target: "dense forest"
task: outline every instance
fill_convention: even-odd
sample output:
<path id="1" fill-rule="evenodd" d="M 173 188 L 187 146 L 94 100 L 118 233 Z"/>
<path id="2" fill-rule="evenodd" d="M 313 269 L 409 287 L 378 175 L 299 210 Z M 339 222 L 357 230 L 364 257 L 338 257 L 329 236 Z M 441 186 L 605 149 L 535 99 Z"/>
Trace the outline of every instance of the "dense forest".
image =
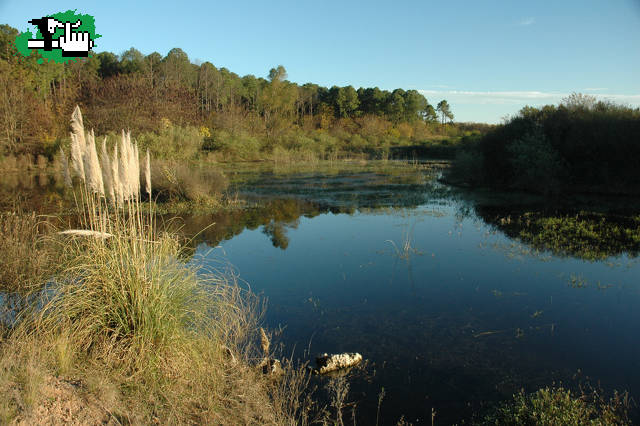
<path id="1" fill-rule="evenodd" d="M 362 153 L 388 153 L 390 146 L 414 144 L 430 140 L 454 138 L 483 131 L 487 126 L 468 124 L 452 124 L 453 114 L 446 100 L 440 100 L 435 109 L 419 91 L 398 89 L 389 92 L 378 88 L 324 87 L 310 83 L 301 85 L 288 81 L 285 68 L 281 65 L 271 69 L 266 79 L 249 75 L 241 77 L 225 68 L 218 68 L 209 62 L 193 63 L 182 49 L 174 48 L 164 57 L 156 52 L 146 55 L 132 48 L 119 55 L 104 51 L 66 64 L 46 62 L 39 64 L 37 52 L 26 58 L 16 54 L 14 43 L 18 30 L 2 24 L 0 33 L 0 154 L 18 154 L 43 155 L 50 158 L 67 134 L 69 115 L 75 105 L 80 105 L 85 114 L 85 121 L 98 135 L 127 128 L 139 137 L 143 146 L 149 146 L 157 157 L 190 156 L 200 152 L 216 152 L 234 158 L 247 159 L 280 150 L 324 158 L 341 152 Z M 179 150 L 176 145 L 179 140 L 184 142 Z"/>
<path id="2" fill-rule="evenodd" d="M 558 106 L 548 105 L 540 108 L 526 107 L 505 123 L 491 130 L 458 154 L 449 178 L 453 181 L 460 181 L 473 185 L 520 189 L 547 194 L 557 194 L 570 191 L 636 194 L 640 191 L 640 109 L 599 100 L 592 96 L 574 93 L 563 100 Z"/>

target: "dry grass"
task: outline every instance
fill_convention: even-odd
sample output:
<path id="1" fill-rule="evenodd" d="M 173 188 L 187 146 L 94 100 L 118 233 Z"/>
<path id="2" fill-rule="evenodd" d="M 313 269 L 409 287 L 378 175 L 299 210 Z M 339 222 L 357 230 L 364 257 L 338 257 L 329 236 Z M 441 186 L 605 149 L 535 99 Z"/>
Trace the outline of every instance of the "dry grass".
<path id="1" fill-rule="evenodd" d="M 44 279 L 54 265 L 57 246 L 48 238 L 51 234 L 51 226 L 45 221 L 41 220 L 34 214 L 0 213 L 0 271 L 0 293 L 18 293 L 23 295 L 41 286 Z"/>

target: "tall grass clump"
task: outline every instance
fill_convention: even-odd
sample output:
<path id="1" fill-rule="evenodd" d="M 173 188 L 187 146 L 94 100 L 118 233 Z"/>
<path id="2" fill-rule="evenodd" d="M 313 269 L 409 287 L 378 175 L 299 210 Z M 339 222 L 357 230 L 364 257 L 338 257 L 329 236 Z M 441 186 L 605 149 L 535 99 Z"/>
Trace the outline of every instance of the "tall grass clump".
<path id="1" fill-rule="evenodd" d="M 140 169 L 137 148 L 124 132 L 110 159 L 104 146 L 98 160 L 93 133 L 84 134 L 80 111 L 76 108 L 72 121 L 72 167 L 82 182 L 76 198 L 83 212 L 80 229 L 61 231 L 63 240 L 57 268 L 52 273 L 45 288 L 27 309 L 21 312 L 21 319 L 10 335 L 8 344 L 0 346 L 0 391 L 9 396 L 0 407 L 0 415 L 6 420 L 29 423 L 35 420 L 57 423 L 59 418 L 41 418 L 42 410 L 34 411 L 40 405 L 51 406 L 51 388 L 63 393 L 66 377 L 83 385 L 66 391 L 88 406 L 93 420 L 118 423 L 293 424 L 288 404 L 271 399 L 283 385 L 275 385 L 248 362 L 256 351 L 251 339 L 257 330 L 258 300 L 239 286 L 232 275 L 206 272 L 194 262 L 189 262 L 189 254 L 175 235 L 160 231 L 153 216 L 140 202 Z M 145 189 L 150 193 L 149 160 L 147 155 L 144 164 Z M 31 380 L 26 368 L 36 365 L 40 381 Z M 108 187 L 117 188 L 121 196 L 111 196 Z M 103 178 L 101 186 L 95 172 Z"/>

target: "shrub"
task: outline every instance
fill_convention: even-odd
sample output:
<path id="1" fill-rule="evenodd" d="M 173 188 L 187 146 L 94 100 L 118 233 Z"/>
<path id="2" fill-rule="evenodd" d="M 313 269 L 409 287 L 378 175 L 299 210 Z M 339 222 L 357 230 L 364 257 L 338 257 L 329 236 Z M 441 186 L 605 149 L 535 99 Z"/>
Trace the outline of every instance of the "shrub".
<path id="1" fill-rule="evenodd" d="M 462 150 L 457 152 L 453 163 L 447 174 L 447 179 L 454 182 L 464 182 L 473 185 L 480 185 L 483 181 L 483 158 L 480 152 L 473 150 Z"/>
<path id="2" fill-rule="evenodd" d="M 220 153 L 225 159 L 234 160 L 255 160 L 260 158 L 260 152 L 262 148 L 262 144 L 258 138 L 243 132 L 238 133 L 234 135 L 224 130 L 217 130 L 206 141 L 205 147 L 209 151 Z"/>
<path id="3" fill-rule="evenodd" d="M 514 176 L 514 183 L 517 187 L 544 193 L 557 192 L 558 188 L 561 184 L 565 169 L 564 163 L 559 154 L 550 144 L 542 132 L 535 132 L 537 133 L 528 134 L 507 146 L 507 151 L 510 155 L 510 161 Z"/>
<path id="4" fill-rule="evenodd" d="M 180 163 L 165 163 L 155 162 L 152 167 L 152 186 L 156 195 L 159 200 L 174 201 L 217 202 L 228 186 L 228 180 L 222 171 L 211 167 L 202 167 L 194 168 L 188 164 Z"/>
<path id="5" fill-rule="evenodd" d="M 182 159 L 187 160 L 195 158 L 202 149 L 204 141 L 204 137 L 199 128 L 194 126 L 184 127 L 175 126 L 168 123 L 158 132 L 149 132 L 141 134 L 137 139 L 140 145 L 140 151 L 143 152 L 148 148 L 153 158 L 162 159 Z"/>

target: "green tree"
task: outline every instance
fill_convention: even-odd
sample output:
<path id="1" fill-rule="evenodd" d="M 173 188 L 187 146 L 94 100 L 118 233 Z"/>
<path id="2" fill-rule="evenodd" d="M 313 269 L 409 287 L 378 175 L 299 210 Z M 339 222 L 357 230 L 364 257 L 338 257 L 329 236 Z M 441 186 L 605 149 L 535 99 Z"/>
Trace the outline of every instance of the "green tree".
<path id="1" fill-rule="evenodd" d="M 128 73 L 144 73 L 145 64 L 145 56 L 138 50 L 132 47 L 124 52 L 120 56 L 120 66 L 123 72 Z"/>
<path id="2" fill-rule="evenodd" d="M 348 86 L 337 89 L 337 95 L 335 101 L 338 113 L 340 117 L 345 118 L 353 114 L 357 109 L 359 105 L 359 101 L 357 93 L 355 89 L 351 86 Z"/>
<path id="3" fill-rule="evenodd" d="M 401 121 L 405 114 L 405 91 L 401 89 L 395 89 L 387 99 L 385 111 L 389 118 L 396 123 Z"/>
<path id="4" fill-rule="evenodd" d="M 287 74 L 286 70 L 283 65 L 279 65 L 275 68 L 272 68 L 269 72 L 268 78 L 273 84 L 274 80 L 276 82 L 282 82 L 287 79 Z"/>
<path id="5" fill-rule="evenodd" d="M 110 52 L 101 52 L 97 54 L 97 58 L 99 61 L 99 68 L 98 72 L 101 78 L 107 78 L 121 73 L 121 66 L 119 61 L 116 55 Z"/>
<path id="6" fill-rule="evenodd" d="M 428 103 L 426 98 L 416 90 L 407 90 L 404 95 L 404 120 L 411 122 L 415 121 L 423 117 L 425 113 Z"/>
<path id="7" fill-rule="evenodd" d="M 596 105 L 597 101 L 596 97 L 589 95 L 574 92 L 570 95 L 562 99 L 561 104 L 562 105 L 569 109 L 578 109 L 589 110 L 593 109 Z"/>
<path id="8" fill-rule="evenodd" d="M 434 108 L 431 104 L 427 104 L 427 105 L 424 111 L 424 120 L 427 122 L 436 122 L 437 120 L 437 114 Z"/>
<path id="9" fill-rule="evenodd" d="M 175 84 L 188 86 L 196 77 L 187 54 L 181 48 L 172 48 L 162 61 L 162 75 L 164 78 L 165 84 Z"/>
<path id="10" fill-rule="evenodd" d="M 444 126 L 446 120 L 452 121 L 454 117 L 450 110 L 450 106 L 446 100 L 443 100 L 438 103 L 437 107 L 437 111 L 439 112 L 441 116 L 442 123 Z"/>

